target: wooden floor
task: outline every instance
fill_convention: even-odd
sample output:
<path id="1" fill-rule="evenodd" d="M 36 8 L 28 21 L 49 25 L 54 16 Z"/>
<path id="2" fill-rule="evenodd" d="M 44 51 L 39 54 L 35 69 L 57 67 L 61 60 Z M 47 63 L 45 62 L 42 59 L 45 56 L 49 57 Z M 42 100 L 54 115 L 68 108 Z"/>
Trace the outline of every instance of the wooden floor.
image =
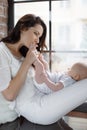
<path id="1" fill-rule="evenodd" d="M 70 127 L 71 127 L 75 130 L 87 130 L 87 118 L 83 118 L 73 117 L 65 117 L 67 118 L 66 121 Z"/>
<path id="2" fill-rule="evenodd" d="M 66 115 L 67 119 L 66 117 L 68 125 L 70 126 L 75 130 L 87 130 L 87 102 L 84 103 L 70 112 Z"/>

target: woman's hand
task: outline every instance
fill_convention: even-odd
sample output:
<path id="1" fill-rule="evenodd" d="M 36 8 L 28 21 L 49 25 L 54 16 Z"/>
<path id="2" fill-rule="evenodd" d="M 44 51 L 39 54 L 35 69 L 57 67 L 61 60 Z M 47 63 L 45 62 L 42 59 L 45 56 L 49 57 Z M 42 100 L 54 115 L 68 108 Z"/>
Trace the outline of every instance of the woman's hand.
<path id="1" fill-rule="evenodd" d="M 29 66 L 33 64 L 37 59 L 36 48 L 36 46 L 32 44 L 29 48 L 29 50 L 25 58 L 26 64 L 29 64 Z"/>

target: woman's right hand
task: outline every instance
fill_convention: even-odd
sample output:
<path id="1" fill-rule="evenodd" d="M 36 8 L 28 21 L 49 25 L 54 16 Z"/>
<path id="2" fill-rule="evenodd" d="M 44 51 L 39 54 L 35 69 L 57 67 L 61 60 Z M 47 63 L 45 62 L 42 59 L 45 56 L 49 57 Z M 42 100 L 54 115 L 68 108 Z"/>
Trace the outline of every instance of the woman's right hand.
<path id="1" fill-rule="evenodd" d="M 25 59 L 26 64 L 29 64 L 29 66 L 33 64 L 37 59 L 36 51 L 34 50 L 36 50 L 36 46 L 34 45 L 32 45 L 29 49 L 29 51 L 28 51 L 26 56 Z"/>

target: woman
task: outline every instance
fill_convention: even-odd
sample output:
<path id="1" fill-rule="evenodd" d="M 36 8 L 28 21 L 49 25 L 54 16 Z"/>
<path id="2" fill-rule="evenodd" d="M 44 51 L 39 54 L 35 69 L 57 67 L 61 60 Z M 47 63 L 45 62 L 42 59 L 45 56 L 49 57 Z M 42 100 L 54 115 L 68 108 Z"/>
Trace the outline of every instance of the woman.
<path id="1" fill-rule="evenodd" d="M 45 44 L 46 31 L 46 27 L 44 23 L 40 18 L 35 16 L 31 14 L 28 15 L 26 15 L 18 21 L 18 22 L 11 33 L 6 37 L 1 40 L 0 47 L 0 93 L 1 91 L 0 96 L 0 124 L 3 123 L 14 120 L 15 119 L 19 116 L 17 114 L 15 111 L 11 111 L 9 108 L 9 106 L 12 100 L 15 100 L 24 83 L 27 76 L 27 74 L 28 70 L 35 59 L 35 57 L 33 57 L 33 52 L 32 54 L 30 50 L 26 57 L 26 59 L 25 57 L 22 64 L 22 56 L 19 51 L 20 47 L 23 45 L 27 46 L 28 49 L 31 45 L 35 47 L 33 49 L 37 47 L 37 48 L 40 52 L 46 45 Z"/>
<path id="2" fill-rule="evenodd" d="M 45 43 L 46 33 L 46 26 L 43 21 L 40 17 L 37 17 L 31 14 L 27 14 L 20 19 L 19 20 L 11 33 L 6 37 L 1 40 L 0 47 L 0 98 L 1 102 L 0 107 L 1 114 L 0 117 L 0 123 L 11 122 L 9 121 L 15 120 L 18 116 L 17 112 L 18 113 L 26 117 L 27 113 L 28 112 L 24 113 L 26 111 L 24 111 L 26 107 L 25 103 L 20 109 L 20 105 L 21 95 L 26 97 L 23 99 L 23 103 L 27 100 L 29 104 L 29 106 L 28 111 L 30 115 L 29 120 L 32 122 L 40 124 L 50 124 L 55 122 L 68 112 L 82 103 L 87 99 L 87 88 L 85 84 L 83 88 L 83 82 L 81 82 L 82 86 L 77 85 L 76 87 L 66 88 L 60 91 L 61 92 L 57 92 L 47 95 L 41 93 L 34 87 L 32 78 L 33 76 L 34 69 L 32 66 L 36 59 L 37 58 L 34 50 L 37 49 L 38 51 L 42 51 L 44 47 L 46 47 Z M 22 55 L 19 50 L 22 46 L 26 46 L 29 50 L 27 53 L 25 58 L 22 57 Z M 15 103 L 15 101 L 16 97 L 19 101 L 19 111 L 15 112 L 16 111 L 10 109 L 12 103 L 13 103 L 15 108 L 16 101 Z M 82 91 L 79 93 L 80 89 Z M 74 97 L 73 95 L 74 92 Z"/>

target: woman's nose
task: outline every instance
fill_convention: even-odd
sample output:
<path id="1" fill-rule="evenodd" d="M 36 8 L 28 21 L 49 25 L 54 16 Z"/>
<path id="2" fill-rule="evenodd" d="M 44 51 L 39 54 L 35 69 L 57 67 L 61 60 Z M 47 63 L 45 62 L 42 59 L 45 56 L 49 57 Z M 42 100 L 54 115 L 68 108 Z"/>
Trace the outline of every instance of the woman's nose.
<path id="1" fill-rule="evenodd" d="M 39 43 L 39 37 L 37 37 L 36 42 Z"/>

